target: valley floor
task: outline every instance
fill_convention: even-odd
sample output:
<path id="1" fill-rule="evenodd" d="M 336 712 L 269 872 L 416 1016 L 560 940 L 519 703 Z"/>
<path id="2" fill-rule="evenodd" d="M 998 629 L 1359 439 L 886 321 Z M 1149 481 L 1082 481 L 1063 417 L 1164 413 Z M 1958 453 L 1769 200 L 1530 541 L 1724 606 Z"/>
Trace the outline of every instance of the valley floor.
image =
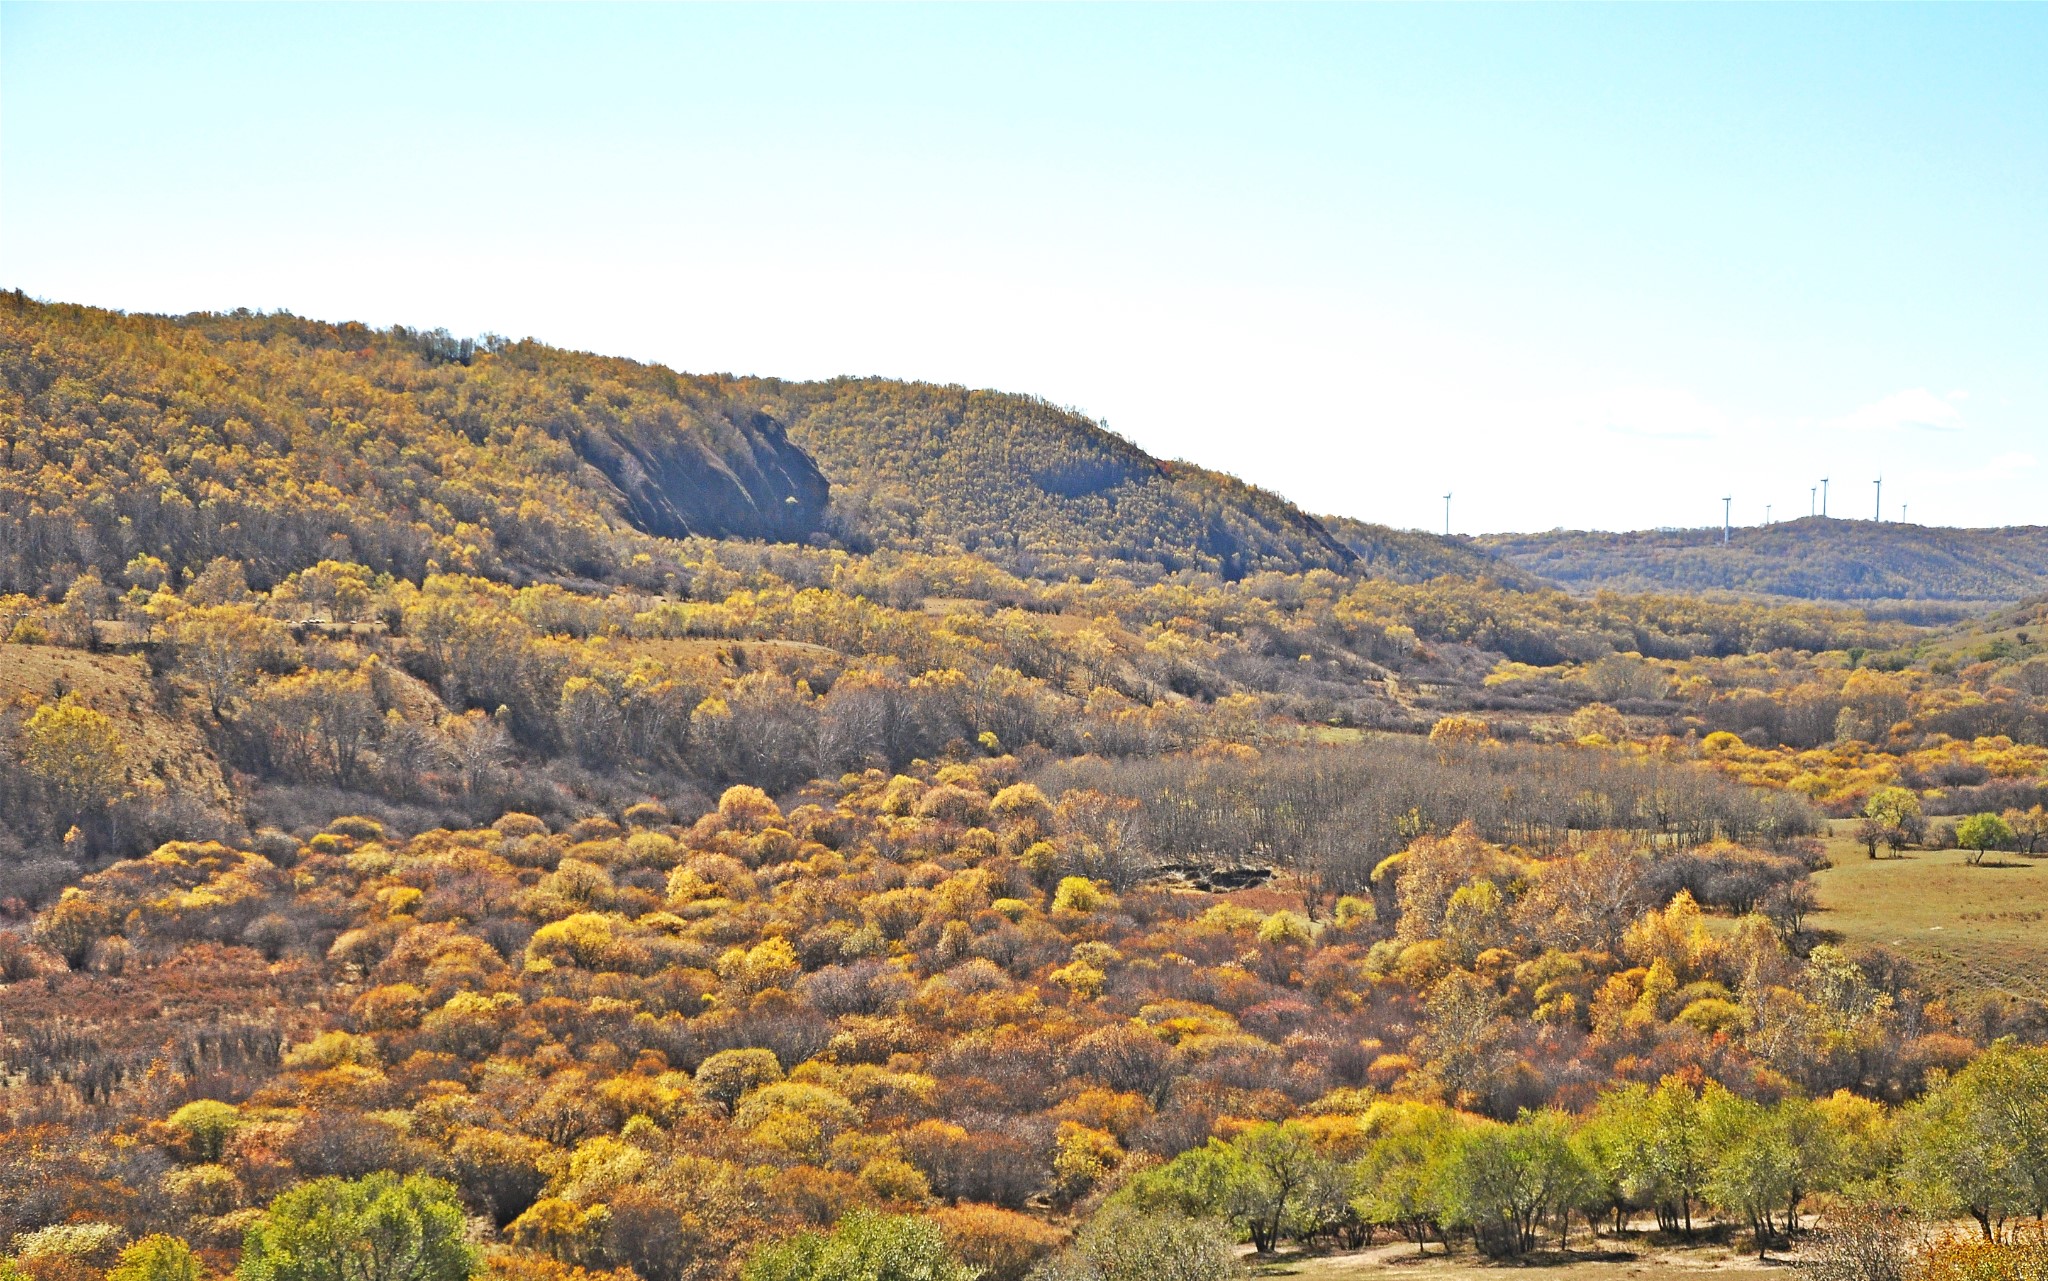
<path id="1" fill-rule="evenodd" d="M 1551 1281 L 1676 1281 L 1689 1278 L 1717 1281 L 1756 1281 L 1787 1276 L 1790 1263 L 1778 1254 L 1761 1263 L 1752 1255 L 1722 1244 L 1667 1248 L 1639 1241 L 1602 1240 L 1596 1249 L 1586 1245 L 1563 1255 L 1553 1249 L 1519 1262 L 1493 1262 L 1467 1249 L 1444 1255 L 1434 1245 L 1427 1256 L 1418 1256 L 1411 1242 L 1387 1244 L 1352 1253 L 1279 1259 L 1252 1267 L 1254 1277 L 1347 1278 L 1408 1278 L 1414 1281 L 1485 1281 L 1518 1272 L 1531 1272 Z"/>
<path id="2" fill-rule="evenodd" d="M 1828 842 L 1834 866 L 1813 877 L 1823 910 L 1810 918 L 1808 926 L 1850 948 L 1881 944 L 1913 962 L 1930 990 L 1960 996 L 1989 992 L 2032 1001 L 2048 997 L 2048 859 L 1993 853 L 1982 866 L 1970 866 L 1965 850 L 1908 850 L 1900 857 L 1868 858 L 1862 845 L 1843 835 Z M 1851 825 L 1839 821 L 1834 827 L 1845 834 Z"/>

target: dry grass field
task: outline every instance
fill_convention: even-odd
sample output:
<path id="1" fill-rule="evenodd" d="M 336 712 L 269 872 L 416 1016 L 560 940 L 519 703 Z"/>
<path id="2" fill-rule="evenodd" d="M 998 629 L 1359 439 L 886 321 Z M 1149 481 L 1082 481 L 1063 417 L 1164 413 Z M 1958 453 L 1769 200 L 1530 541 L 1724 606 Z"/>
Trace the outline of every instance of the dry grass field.
<path id="1" fill-rule="evenodd" d="M 1787 1278 L 1791 1270 L 1779 1255 L 1762 1264 L 1752 1255 L 1720 1244 L 1679 1248 L 1654 1246 L 1643 1242 L 1603 1243 L 1601 1252 L 1543 1253 L 1521 1262 L 1490 1261 L 1466 1249 L 1446 1256 L 1433 1247 L 1426 1257 L 1418 1257 L 1411 1243 L 1376 1246 L 1356 1253 L 1281 1259 L 1251 1266 L 1252 1275 L 1260 1277 L 1298 1277 L 1312 1281 L 1375 1278 L 1421 1281 L 1491 1281 L 1507 1274 L 1528 1273 L 1553 1281 L 1758 1281 Z"/>
<path id="2" fill-rule="evenodd" d="M 1813 877 L 1824 910 L 1811 917 L 1811 926 L 1848 946 L 1881 944 L 1912 960 L 1931 989 L 1959 995 L 1988 991 L 2025 999 L 2048 1000 L 2048 861 L 2007 854 L 1997 863 L 1971 867 L 1963 850 L 1908 850 L 1904 857 L 1869 859 L 1860 844 L 1840 834 L 1828 843 L 1834 866 Z M 1835 824 L 1844 833 L 1849 824 Z"/>

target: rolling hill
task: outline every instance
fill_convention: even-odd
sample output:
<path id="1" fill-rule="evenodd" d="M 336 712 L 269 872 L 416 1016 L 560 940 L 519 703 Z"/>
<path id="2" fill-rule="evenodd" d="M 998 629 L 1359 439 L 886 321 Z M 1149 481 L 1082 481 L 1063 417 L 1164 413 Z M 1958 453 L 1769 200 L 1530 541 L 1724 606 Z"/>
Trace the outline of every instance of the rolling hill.
<path id="1" fill-rule="evenodd" d="M 174 578 L 222 556 L 243 562 L 258 587 L 322 558 L 348 560 L 414 580 L 437 567 L 521 580 L 559 575 L 617 582 L 635 536 L 838 542 L 853 548 L 977 553 L 1028 576 L 1210 572 L 1225 578 L 1316 569 L 1410 580 L 1485 570 L 1484 559 L 1449 541 L 1344 520 L 1343 536 L 1276 495 L 1189 463 L 1161 461 L 1082 416 L 1025 395 L 868 378 L 805 383 L 698 375 L 527 342 L 456 340 L 445 332 L 320 323 L 282 314 L 132 315 L 32 300 L 0 294 L 0 591 L 57 592 L 85 565 L 111 583 L 137 555 L 158 558 Z"/>
<path id="2" fill-rule="evenodd" d="M 57 592 L 87 565 L 111 583 L 137 555 L 158 558 L 175 577 L 222 556 L 241 561 L 258 587 L 322 558 L 349 560 L 412 579 L 442 567 L 519 580 L 556 575 L 618 582 L 638 539 L 702 536 L 981 556 L 1029 578 L 1210 572 L 1224 579 L 1315 570 L 1417 583 L 1443 574 L 1492 578 L 1511 588 L 1733 593 L 1811 600 L 1980 608 L 2048 591 L 2048 527 L 1958 529 L 1811 518 L 1738 530 L 1727 548 L 1714 530 L 1562 531 L 1455 539 L 1305 512 L 1277 495 L 1190 463 L 1158 459 L 1082 415 L 1032 396 L 868 377 L 807 382 L 697 375 L 525 341 L 452 339 L 446 332 L 319 323 L 281 314 L 127 315 L 0 294 L 0 591 Z"/>
<path id="3" fill-rule="evenodd" d="M 2048 590 L 2048 526 L 1966 529 L 1810 517 L 1764 526 L 1737 529 L 1725 548 L 1718 529 L 1661 530 L 1618 533 L 1556 530 L 1542 533 L 1493 535 L 1473 540 L 1476 548 L 1573 590 L 1732 592 L 1816 600 L 1986 603 L 2012 601 Z"/>
<path id="4" fill-rule="evenodd" d="M 973 551 L 1028 574 L 1092 573 L 1106 562 L 1214 572 L 1231 579 L 1262 570 L 1351 569 L 1357 557 L 1319 522 L 1276 495 L 1196 466 L 1159 460 L 1079 414 L 1030 396 L 893 380 L 846 378 L 808 384 L 756 379 L 739 385 L 789 426 L 790 437 L 812 453 L 835 486 L 840 531 L 854 543 L 934 552 Z"/>
<path id="5" fill-rule="evenodd" d="M 222 556 L 242 561 L 259 587 L 324 556 L 415 579 L 434 566 L 516 578 L 546 573 L 613 578 L 624 534 L 802 540 L 820 529 L 830 491 L 808 455 L 788 441 L 778 423 L 716 383 L 655 367 L 521 342 L 476 344 L 433 332 L 316 323 L 281 314 L 197 315 L 174 319 L 36 302 L 0 294 L 0 592 L 60 590 L 85 565 L 112 581 L 135 556 L 156 556 L 173 576 Z"/>

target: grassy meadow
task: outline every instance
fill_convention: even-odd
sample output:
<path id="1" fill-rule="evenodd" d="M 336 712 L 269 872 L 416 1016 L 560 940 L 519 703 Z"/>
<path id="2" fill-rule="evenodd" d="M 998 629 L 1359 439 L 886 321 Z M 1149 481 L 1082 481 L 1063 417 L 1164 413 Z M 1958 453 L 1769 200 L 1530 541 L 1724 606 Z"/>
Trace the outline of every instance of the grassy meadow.
<path id="1" fill-rule="evenodd" d="M 1848 835 L 1850 823 L 1838 822 L 1828 850 L 1835 865 L 1812 878 L 1824 910 L 1812 917 L 1812 926 L 1851 948 L 1874 944 L 1888 947 L 1916 964 L 1929 988 L 1959 997 L 1986 992 L 2033 1000 L 2048 999 L 2048 859 L 1992 854 L 1983 866 L 1971 866 L 1963 850 L 1908 850 L 1900 857 L 1867 858 L 1863 846 Z"/>

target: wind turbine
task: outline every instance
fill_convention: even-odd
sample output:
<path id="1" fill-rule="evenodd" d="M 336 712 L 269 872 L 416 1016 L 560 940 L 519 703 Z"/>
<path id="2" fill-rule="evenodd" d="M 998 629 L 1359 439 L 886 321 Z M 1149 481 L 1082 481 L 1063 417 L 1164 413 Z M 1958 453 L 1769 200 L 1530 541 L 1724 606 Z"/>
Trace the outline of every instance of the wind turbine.
<path id="1" fill-rule="evenodd" d="M 1827 503 L 1829 478 L 1822 478 L 1820 483 L 1821 491 L 1821 509 L 1820 514 L 1824 519 L 1827 514 Z"/>
<path id="2" fill-rule="evenodd" d="M 1881 507 L 1881 492 L 1882 480 L 1881 476 L 1874 481 L 1876 498 L 1874 513 L 1874 521 L 1882 523 Z"/>
<path id="3" fill-rule="evenodd" d="M 1730 505 L 1732 501 L 1732 496 L 1724 497 L 1724 527 L 1723 546 L 1729 545 L 1730 514 Z"/>
<path id="4" fill-rule="evenodd" d="M 1771 504 L 1766 504 L 1766 525 L 1773 523 L 1771 518 L 1772 506 Z"/>
<path id="5" fill-rule="evenodd" d="M 1810 486 L 1810 517 L 1817 514 L 1817 504 L 1818 486 Z"/>
<path id="6" fill-rule="evenodd" d="M 1445 538 L 1450 537 L 1451 530 L 1450 525 L 1450 502 L 1452 494 L 1447 492 L 1444 496 L 1445 506 Z"/>

